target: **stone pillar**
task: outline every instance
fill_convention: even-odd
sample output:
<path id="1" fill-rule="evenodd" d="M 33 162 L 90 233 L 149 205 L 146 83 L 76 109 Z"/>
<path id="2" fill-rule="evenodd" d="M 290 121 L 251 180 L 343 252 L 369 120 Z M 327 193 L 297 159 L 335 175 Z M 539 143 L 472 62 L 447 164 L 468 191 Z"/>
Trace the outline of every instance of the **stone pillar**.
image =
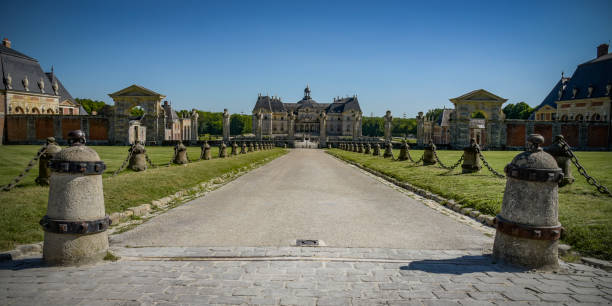
<path id="1" fill-rule="evenodd" d="M 55 265 L 77 265 L 94 263 L 101 260 L 106 256 L 109 244 L 106 230 L 110 224 L 110 219 L 105 212 L 102 178 L 102 174 L 106 167 L 95 151 L 85 145 L 85 134 L 78 130 L 69 133 L 68 140 L 71 146 L 62 150 L 51 160 L 50 165 L 52 172 L 50 179 L 49 196 L 47 213 L 40 222 L 44 230 L 43 260 L 48 264 Z M 82 170 L 83 164 L 87 165 L 86 170 Z"/>
<path id="2" fill-rule="evenodd" d="M 552 145 L 548 147 L 544 150 L 550 154 L 554 157 L 556 161 L 558 166 L 562 169 L 564 175 L 563 179 L 559 183 L 559 187 L 562 187 L 566 185 L 571 184 L 575 181 L 575 179 L 572 174 L 572 168 L 571 164 L 570 155 L 566 149 L 562 144 L 565 140 L 563 135 L 556 135 L 553 139 Z"/>
<path id="3" fill-rule="evenodd" d="M 462 173 L 471 173 L 480 171 L 481 167 L 480 162 L 480 154 L 478 145 L 473 137 L 470 141 L 470 146 L 464 148 L 464 159 L 462 165 Z"/>
<path id="4" fill-rule="evenodd" d="M 145 171 L 147 168 L 146 155 L 145 157 L 146 151 L 145 147 L 142 144 L 138 143 L 130 148 L 129 151 L 131 155 L 130 158 L 128 168 L 134 171 Z"/>
<path id="5" fill-rule="evenodd" d="M 561 236 L 562 228 L 558 220 L 558 183 L 563 177 L 562 171 L 553 157 L 539 147 L 544 141 L 543 136 L 536 134 L 531 134 L 528 139 L 528 151 L 518 154 L 505 168 L 507 180 L 500 213 L 496 218 L 496 234 L 493 250 L 493 258 L 497 261 L 523 266 L 530 269 L 553 270 L 558 269 L 558 240 Z"/>
<path id="6" fill-rule="evenodd" d="M 391 141 L 392 120 L 393 118 L 389 109 L 388 111 L 387 109 L 386 114 L 384 117 L 384 135 L 385 141 Z"/>
<path id="7" fill-rule="evenodd" d="M 433 151 L 434 150 L 436 149 L 435 145 L 431 139 L 430 139 L 428 144 L 424 147 L 423 164 L 426 165 L 432 165 L 436 163 L 436 160 Z"/>
<path id="8" fill-rule="evenodd" d="M 178 164 L 186 164 L 189 162 L 187 158 L 187 149 L 180 140 L 174 147 L 174 158 L 173 163 Z"/>
<path id="9" fill-rule="evenodd" d="M 196 109 L 192 109 L 191 118 L 191 137 L 190 139 L 194 141 L 197 141 L 199 137 L 198 127 L 198 121 L 199 115 Z"/>
<path id="10" fill-rule="evenodd" d="M 287 113 L 288 125 L 288 139 L 289 141 L 293 141 L 294 140 L 295 128 L 295 115 L 293 114 L 294 113 L 290 111 Z"/>
<path id="11" fill-rule="evenodd" d="M 326 143 L 326 128 L 327 114 L 323 111 L 322 111 L 319 118 L 320 122 L 320 135 L 319 140 L 320 148 L 324 148 L 327 146 Z"/>
<path id="12" fill-rule="evenodd" d="M 230 115 L 227 109 L 224 109 L 223 116 L 222 126 L 223 142 L 229 142 L 230 138 Z"/>
<path id="13" fill-rule="evenodd" d="M 257 141 L 258 140 L 262 140 L 262 132 L 263 124 L 262 119 L 263 121 L 263 115 L 261 112 L 261 110 L 259 110 L 255 115 L 254 121 L 255 121 L 256 128 L 255 132 Z"/>
<path id="14" fill-rule="evenodd" d="M 49 179 L 51 174 L 51 170 L 48 165 L 49 161 L 53 159 L 57 153 L 58 153 L 62 150 L 55 141 L 55 137 L 48 137 L 46 140 L 46 146 L 45 153 L 40 157 L 39 162 L 39 174 L 35 181 L 38 185 L 45 186 L 49 186 Z"/>

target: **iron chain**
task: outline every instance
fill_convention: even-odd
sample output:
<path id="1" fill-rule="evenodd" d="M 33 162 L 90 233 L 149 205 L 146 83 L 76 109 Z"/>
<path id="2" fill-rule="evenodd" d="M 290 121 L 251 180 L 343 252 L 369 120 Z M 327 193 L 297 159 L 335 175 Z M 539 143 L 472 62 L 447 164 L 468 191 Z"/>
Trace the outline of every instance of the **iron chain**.
<path id="1" fill-rule="evenodd" d="M 505 175 L 500 173 L 491 167 L 482 154 L 479 147 L 476 147 L 476 152 L 478 155 L 480 159 L 488 170 L 496 176 L 500 178 L 505 178 Z"/>
<path id="2" fill-rule="evenodd" d="M 578 158 L 576 157 L 568 143 L 562 139 L 560 141 L 561 146 L 570 157 L 570 159 L 577 169 L 580 174 L 586 179 L 587 183 L 595 187 L 596 187 L 597 191 L 608 196 L 612 196 L 612 194 L 609 189 L 599 183 L 596 179 L 592 177 L 587 173 L 585 168 L 580 164 Z"/>
<path id="3" fill-rule="evenodd" d="M 26 175 L 34 166 L 37 160 L 38 161 L 42 155 L 46 153 L 47 149 L 47 144 L 44 144 L 38 151 L 34 158 L 31 159 L 25 169 L 7 185 L 2 186 L 1 190 L 4 191 L 8 191 L 15 187 Z"/>
<path id="4" fill-rule="evenodd" d="M 452 166 L 449 167 L 449 166 L 444 165 L 444 164 L 439 158 L 437 154 L 437 151 L 434 146 L 433 152 L 435 158 L 441 167 L 447 170 L 453 170 L 459 166 L 462 162 L 464 158 L 464 155 L 462 155 L 458 161 Z"/>
<path id="5" fill-rule="evenodd" d="M 134 148 L 136 144 L 134 144 L 130 147 L 129 152 L 127 158 L 123 161 L 122 165 L 113 173 L 111 177 L 113 177 L 117 175 L 120 172 L 124 170 L 132 156 Z"/>

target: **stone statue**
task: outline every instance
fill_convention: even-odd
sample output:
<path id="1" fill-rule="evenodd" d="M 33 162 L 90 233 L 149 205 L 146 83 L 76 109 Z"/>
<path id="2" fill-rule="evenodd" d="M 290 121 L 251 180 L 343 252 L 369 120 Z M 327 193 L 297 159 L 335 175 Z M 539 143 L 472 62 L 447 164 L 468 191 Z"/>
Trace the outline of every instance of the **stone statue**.
<path id="1" fill-rule="evenodd" d="M 223 116 L 223 126 L 222 124 L 223 141 L 229 141 L 230 137 L 230 115 L 227 109 L 224 109 Z"/>

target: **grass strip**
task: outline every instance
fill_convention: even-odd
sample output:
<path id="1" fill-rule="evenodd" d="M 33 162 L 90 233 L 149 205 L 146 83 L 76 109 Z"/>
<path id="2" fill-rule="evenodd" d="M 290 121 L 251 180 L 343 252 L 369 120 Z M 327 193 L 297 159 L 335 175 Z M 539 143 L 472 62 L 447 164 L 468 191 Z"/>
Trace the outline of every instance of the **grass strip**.
<path id="1" fill-rule="evenodd" d="M 329 153 L 341 159 L 351 161 L 444 197 L 456 201 L 466 207 L 474 208 L 493 217 L 500 211 L 506 180 L 494 177 L 485 167 L 478 173 L 462 174 L 460 167 L 452 171 L 444 170 L 437 165 L 419 166 L 407 161 L 395 161 L 375 156 L 335 149 L 329 149 Z M 581 177 L 574 166 L 573 173 L 577 181 L 573 184 L 559 189 L 559 218 L 566 231 L 562 240 L 584 255 L 612 261 L 612 198 L 600 194 Z M 575 152 L 580 161 L 590 174 L 606 186 L 612 187 L 612 163 L 607 162 L 612 158 L 612 152 Z M 512 160 L 519 152 L 513 151 L 484 151 L 483 155 L 492 167 L 502 173 L 504 166 Z M 443 163 L 452 165 L 459 159 L 464 151 L 450 150 L 443 150 L 437 152 Z M 412 157 L 417 160 L 423 154 L 423 150 L 410 150 Z M 394 150 L 394 156 L 398 156 L 400 150 Z"/>

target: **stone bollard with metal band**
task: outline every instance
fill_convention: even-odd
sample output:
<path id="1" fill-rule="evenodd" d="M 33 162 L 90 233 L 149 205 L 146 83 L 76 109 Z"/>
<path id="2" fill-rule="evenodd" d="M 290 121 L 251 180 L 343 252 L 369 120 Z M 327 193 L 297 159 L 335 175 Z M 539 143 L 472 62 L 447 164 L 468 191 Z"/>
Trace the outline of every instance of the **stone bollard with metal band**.
<path id="1" fill-rule="evenodd" d="M 255 142 L 254 145 L 254 150 L 255 152 L 259 151 L 260 147 L 258 142 Z"/>
<path id="2" fill-rule="evenodd" d="M 436 164 L 436 160 L 433 152 L 436 148 L 432 141 L 430 140 L 428 144 L 424 146 L 423 160 L 423 164 L 426 165 L 431 165 Z"/>
<path id="3" fill-rule="evenodd" d="M 404 140 L 402 143 L 400 150 L 400 155 L 399 153 L 398 160 L 400 161 L 404 161 L 409 159 L 408 157 L 408 153 L 409 147 L 406 141 Z"/>
<path id="4" fill-rule="evenodd" d="M 226 158 L 228 156 L 227 153 L 226 146 L 224 142 L 222 141 L 219 146 L 219 157 L 222 158 Z"/>
<path id="5" fill-rule="evenodd" d="M 238 146 L 235 141 L 232 144 L 231 155 L 233 156 L 238 155 Z"/>
<path id="6" fill-rule="evenodd" d="M 556 161 L 558 166 L 562 169 L 564 175 L 563 179 L 559 182 L 559 186 L 562 187 L 566 185 L 571 184 L 575 181 L 575 179 L 572 174 L 571 165 L 571 156 L 561 143 L 566 141 L 562 135 L 558 135 L 553 138 L 553 142 L 549 147 L 545 148 L 545 151 L 550 154 L 554 157 Z"/>
<path id="7" fill-rule="evenodd" d="M 51 171 L 48 165 L 50 160 L 58 153 L 61 151 L 61 147 L 57 144 L 54 137 L 48 137 L 46 140 L 46 144 L 45 153 L 40 156 L 39 161 L 39 174 L 35 181 L 38 185 L 45 186 L 49 186 L 49 180 L 51 173 Z"/>
<path id="8" fill-rule="evenodd" d="M 356 143 L 352 143 L 351 146 L 351 151 L 353 152 L 357 152 L 358 148 L 358 145 Z"/>
<path id="9" fill-rule="evenodd" d="M 383 157 L 386 158 L 394 158 L 392 148 L 393 148 L 392 143 L 390 141 L 385 144 L 385 150 L 383 154 Z"/>
<path id="10" fill-rule="evenodd" d="M 358 151 L 356 152 L 360 153 L 363 153 L 364 151 L 363 143 L 359 143 L 358 146 Z"/>
<path id="11" fill-rule="evenodd" d="M 542 150 L 540 146 L 544 141 L 543 137 L 537 134 L 533 134 L 528 137 L 528 151 L 518 154 L 505 168 L 507 179 L 501 210 L 496 219 L 497 230 L 493 250 L 493 258 L 498 261 L 527 267 L 532 269 L 553 270 L 558 269 L 558 241 L 562 232 L 562 227 L 558 220 L 558 183 L 563 177 L 563 173 L 552 156 Z"/>
<path id="12" fill-rule="evenodd" d="M 254 150 L 253 142 L 249 142 L 247 152 L 253 152 Z"/>
<path id="13" fill-rule="evenodd" d="M 245 154 L 247 153 L 247 149 L 246 144 L 245 142 L 242 142 L 241 147 L 240 154 Z"/>
<path id="14" fill-rule="evenodd" d="M 380 156 L 380 145 L 379 143 L 375 143 L 373 151 L 373 156 Z"/>
<path id="15" fill-rule="evenodd" d="M 145 147 L 141 143 L 137 143 L 129 149 L 130 151 L 130 158 L 128 168 L 134 171 L 144 171 L 147 169 L 146 154 L 145 156 L 146 151 Z"/>
<path id="16" fill-rule="evenodd" d="M 173 163 L 178 164 L 186 164 L 189 162 L 187 158 L 187 149 L 180 140 L 175 146 L 174 149 L 174 158 Z"/>
<path id="17" fill-rule="evenodd" d="M 328 149 L 332 149 L 333 148 L 332 143 L 328 143 L 327 146 Z"/>
<path id="18" fill-rule="evenodd" d="M 51 171 L 47 214 L 39 221 L 44 231 L 43 260 L 47 263 L 53 265 L 76 265 L 93 263 L 101 260 L 106 256 L 109 246 L 107 229 L 111 222 L 109 217 L 105 213 L 103 190 L 102 175 L 106 167 L 95 151 L 85 145 L 85 136 L 82 131 L 78 130 L 68 133 L 68 141 L 71 146 L 62 150 L 56 154 L 49 164 Z"/>
<path id="19" fill-rule="evenodd" d="M 202 147 L 201 157 L 200 158 L 204 160 L 210 160 L 212 157 L 211 151 L 211 147 L 206 140 Z"/>
<path id="20" fill-rule="evenodd" d="M 371 154 L 371 148 L 372 150 L 370 143 L 367 143 L 365 147 L 364 154 L 369 154 L 367 155 Z"/>
<path id="21" fill-rule="evenodd" d="M 464 157 L 462 165 L 462 173 L 472 173 L 480 171 L 481 167 L 480 160 L 480 151 L 479 147 L 474 138 L 470 139 L 470 146 L 464 148 Z"/>

